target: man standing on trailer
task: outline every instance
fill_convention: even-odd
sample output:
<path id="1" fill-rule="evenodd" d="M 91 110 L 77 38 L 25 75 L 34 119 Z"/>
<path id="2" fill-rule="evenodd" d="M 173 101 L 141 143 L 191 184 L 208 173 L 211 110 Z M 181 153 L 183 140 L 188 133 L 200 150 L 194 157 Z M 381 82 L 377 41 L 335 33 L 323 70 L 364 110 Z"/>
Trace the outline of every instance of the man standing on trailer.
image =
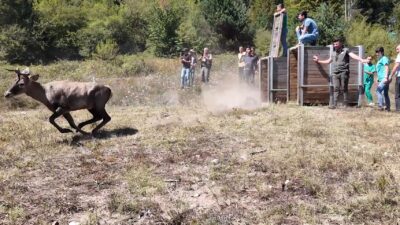
<path id="1" fill-rule="evenodd" d="M 277 9 L 275 14 L 274 15 L 275 17 L 281 14 L 282 14 L 283 18 L 282 24 L 281 41 L 283 52 L 282 56 L 285 57 L 287 56 L 287 48 L 288 50 L 287 43 L 287 34 L 288 30 L 287 25 L 287 13 L 283 3 L 281 3 L 277 5 Z"/>
<path id="2" fill-rule="evenodd" d="M 313 60 L 317 63 L 323 64 L 327 64 L 332 63 L 332 73 L 330 78 L 332 81 L 334 90 L 333 97 L 333 101 L 329 108 L 333 109 L 337 107 L 337 102 L 340 90 L 343 92 L 344 106 L 347 106 L 348 102 L 348 90 L 349 76 L 350 72 L 349 69 L 350 57 L 363 63 L 367 63 L 368 61 L 367 59 L 363 59 L 354 53 L 349 51 L 349 49 L 344 47 L 343 42 L 343 38 L 339 37 L 334 39 L 333 44 L 334 51 L 333 52 L 329 59 L 324 60 L 320 60 L 318 56 L 316 55 L 313 56 Z"/>

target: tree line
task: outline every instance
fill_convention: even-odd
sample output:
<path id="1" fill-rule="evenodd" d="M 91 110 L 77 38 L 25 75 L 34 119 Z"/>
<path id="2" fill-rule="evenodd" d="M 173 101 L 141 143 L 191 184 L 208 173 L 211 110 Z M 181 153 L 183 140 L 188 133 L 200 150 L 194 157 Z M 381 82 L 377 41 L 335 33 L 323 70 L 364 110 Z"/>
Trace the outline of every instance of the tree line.
<path id="1" fill-rule="evenodd" d="M 159 57 L 169 57 L 178 55 L 183 48 L 193 48 L 199 51 L 206 46 L 216 53 L 236 51 L 239 45 L 254 45 L 262 56 L 268 53 L 274 11 L 278 3 L 284 3 L 288 11 L 289 45 L 296 44 L 294 29 L 298 24 L 296 16 L 300 10 L 307 10 L 310 16 L 316 20 L 320 28 L 319 46 L 329 44 L 334 37 L 340 35 L 346 37 L 348 44 L 352 45 L 363 44 L 370 53 L 378 45 L 390 48 L 398 40 L 400 13 L 400 0 L 371 0 L 367 1 L 357 0 L 240 0 L 1 0 L 0 5 L 0 60 L 12 63 L 45 63 L 60 59 L 73 60 L 81 60 L 93 58 L 111 59 L 117 55 L 147 52 Z"/>

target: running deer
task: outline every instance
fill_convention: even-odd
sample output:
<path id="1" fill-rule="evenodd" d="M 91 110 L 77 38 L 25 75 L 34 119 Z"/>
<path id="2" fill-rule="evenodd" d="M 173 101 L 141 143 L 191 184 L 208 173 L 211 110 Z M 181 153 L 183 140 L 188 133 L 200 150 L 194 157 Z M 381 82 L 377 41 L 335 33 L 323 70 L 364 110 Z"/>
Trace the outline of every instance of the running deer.
<path id="1" fill-rule="evenodd" d="M 102 120 L 103 121 L 92 130 L 92 134 L 96 134 L 98 130 L 111 120 L 105 109 L 106 104 L 112 95 L 111 89 L 107 86 L 89 82 L 52 81 L 43 85 L 37 82 L 39 75 L 30 75 L 29 68 L 27 68 L 21 71 L 19 69 L 13 70 L 8 70 L 16 73 L 17 77 L 15 84 L 10 87 L 3 95 L 7 98 L 18 95 L 23 93 L 44 104 L 47 108 L 53 112 L 48 121 L 62 133 L 72 132 L 71 129 L 60 127 L 54 120 L 62 115 L 68 122 L 71 127 L 83 134 L 88 134 L 80 128 L 86 125 Z M 69 111 L 81 110 L 79 109 L 87 109 L 93 116 L 93 118 L 76 125 Z"/>

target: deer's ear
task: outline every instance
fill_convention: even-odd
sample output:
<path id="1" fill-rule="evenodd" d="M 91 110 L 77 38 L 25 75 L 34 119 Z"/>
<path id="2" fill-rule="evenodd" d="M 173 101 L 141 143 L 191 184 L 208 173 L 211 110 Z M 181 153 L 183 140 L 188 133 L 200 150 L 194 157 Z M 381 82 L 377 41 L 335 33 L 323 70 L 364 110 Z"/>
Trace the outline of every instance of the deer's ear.
<path id="1" fill-rule="evenodd" d="M 30 77 L 31 80 L 35 81 L 39 79 L 39 75 L 37 74 Z"/>

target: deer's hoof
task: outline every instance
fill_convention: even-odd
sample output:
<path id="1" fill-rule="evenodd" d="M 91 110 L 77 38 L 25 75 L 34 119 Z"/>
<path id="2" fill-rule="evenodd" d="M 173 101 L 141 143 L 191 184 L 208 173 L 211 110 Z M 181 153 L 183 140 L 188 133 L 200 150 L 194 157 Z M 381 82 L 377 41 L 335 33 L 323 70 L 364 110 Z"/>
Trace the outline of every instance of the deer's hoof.
<path id="1" fill-rule="evenodd" d="M 61 129 L 60 132 L 63 133 L 69 133 L 74 132 L 72 130 L 65 128 L 66 129 Z"/>

